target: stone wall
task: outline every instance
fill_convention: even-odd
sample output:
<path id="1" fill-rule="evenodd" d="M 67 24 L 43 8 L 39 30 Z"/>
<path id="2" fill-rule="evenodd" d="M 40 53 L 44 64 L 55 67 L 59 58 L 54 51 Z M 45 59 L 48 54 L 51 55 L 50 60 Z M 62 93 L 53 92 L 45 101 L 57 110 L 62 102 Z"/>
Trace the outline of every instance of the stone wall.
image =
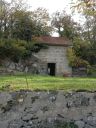
<path id="1" fill-rule="evenodd" d="M 96 128 L 96 92 L 79 92 L 81 91 L 75 92 L 71 92 L 67 93 L 63 91 L 32 91 L 28 91 L 20 90 L 22 91 L 14 92 L 0 92 L 0 128 Z"/>
<path id="2" fill-rule="evenodd" d="M 87 77 L 87 68 L 85 67 L 72 67 L 72 76 L 77 77 Z"/>
<path id="3" fill-rule="evenodd" d="M 5 74 L 15 74 L 22 73 L 26 72 L 27 74 L 27 72 L 35 74 L 38 74 L 39 72 L 40 67 L 39 63 L 41 63 L 39 59 L 38 59 L 32 55 L 31 57 L 25 60 L 19 60 L 19 62 L 17 63 L 12 61 L 8 59 L 3 60 L 2 62 L 2 66 L 0 68 L 0 75 Z"/>

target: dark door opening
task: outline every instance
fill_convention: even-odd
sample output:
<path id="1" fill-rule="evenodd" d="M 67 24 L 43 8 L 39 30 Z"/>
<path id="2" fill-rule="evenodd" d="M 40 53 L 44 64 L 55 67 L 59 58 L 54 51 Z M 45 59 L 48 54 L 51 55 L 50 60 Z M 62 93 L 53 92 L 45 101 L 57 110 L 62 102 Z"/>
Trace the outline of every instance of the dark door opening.
<path id="1" fill-rule="evenodd" d="M 48 69 L 48 74 L 52 76 L 55 76 L 55 68 L 56 64 L 54 63 L 48 63 L 48 67 L 47 71 Z"/>

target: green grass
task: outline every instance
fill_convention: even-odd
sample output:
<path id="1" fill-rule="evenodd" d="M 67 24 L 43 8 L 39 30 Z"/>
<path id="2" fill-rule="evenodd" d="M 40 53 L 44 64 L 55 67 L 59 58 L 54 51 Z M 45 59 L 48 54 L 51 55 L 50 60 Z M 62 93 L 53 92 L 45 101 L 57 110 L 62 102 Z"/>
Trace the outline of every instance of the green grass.
<path id="1" fill-rule="evenodd" d="M 37 76 L 27 75 L 27 81 L 26 83 L 26 78 L 23 74 L 22 76 L 1 76 L 0 79 L 0 89 L 2 89 L 2 87 L 6 87 L 6 85 L 11 85 L 10 88 L 10 90 L 17 90 L 24 89 L 39 90 L 63 90 L 67 91 L 74 90 L 89 90 L 91 91 L 96 90 L 96 78 L 69 78 L 57 77 L 41 76 Z M 27 84 L 28 81 L 28 86 Z"/>

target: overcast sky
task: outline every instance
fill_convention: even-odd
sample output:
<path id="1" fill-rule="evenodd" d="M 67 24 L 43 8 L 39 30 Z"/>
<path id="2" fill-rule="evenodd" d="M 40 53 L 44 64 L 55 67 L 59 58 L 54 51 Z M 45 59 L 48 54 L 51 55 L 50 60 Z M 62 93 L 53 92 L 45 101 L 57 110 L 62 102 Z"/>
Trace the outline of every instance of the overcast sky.
<path id="1" fill-rule="evenodd" d="M 70 13 L 70 3 L 73 1 L 77 1 L 75 0 L 24 0 L 30 7 L 31 9 L 35 9 L 39 7 L 43 7 L 47 9 L 49 13 L 52 13 L 58 10 L 59 11 L 66 9 L 67 12 Z M 10 2 L 12 0 L 5 0 Z"/>
<path id="2" fill-rule="evenodd" d="M 48 9 L 49 13 L 56 12 L 54 11 L 60 10 L 64 10 L 62 9 L 66 8 L 68 12 L 70 9 L 70 4 L 72 0 L 28 0 L 28 4 L 31 4 L 29 5 L 33 7 L 31 8 L 43 7 L 47 9 Z"/>

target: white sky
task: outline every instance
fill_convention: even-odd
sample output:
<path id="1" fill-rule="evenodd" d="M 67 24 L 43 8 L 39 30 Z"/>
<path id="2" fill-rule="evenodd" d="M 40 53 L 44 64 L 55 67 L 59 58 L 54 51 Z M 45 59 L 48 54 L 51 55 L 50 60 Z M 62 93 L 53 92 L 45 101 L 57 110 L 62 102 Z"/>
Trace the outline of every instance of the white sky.
<path id="1" fill-rule="evenodd" d="M 70 6 L 69 5 L 71 1 L 72 0 L 28 0 L 27 4 L 28 3 L 31 7 L 32 5 L 32 8 L 44 7 L 44 8 L 48 9 L 49 13 L 52 13 L 58 10 L 62 10 L 67 7 L 67 11 L 71 10 L 70 9 Z"/>

